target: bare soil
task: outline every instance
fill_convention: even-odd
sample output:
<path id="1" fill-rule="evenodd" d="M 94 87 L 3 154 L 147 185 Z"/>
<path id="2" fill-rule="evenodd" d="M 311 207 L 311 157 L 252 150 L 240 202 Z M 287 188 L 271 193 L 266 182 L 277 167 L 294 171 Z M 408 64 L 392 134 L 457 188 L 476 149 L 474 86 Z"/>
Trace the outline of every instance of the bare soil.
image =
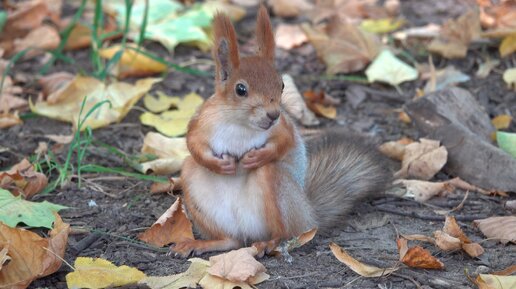
<path id="1" fill-rule="evenodd" d="M 360 278 L 333 256 L 328 246 L 331 241 L 337 243 L 358 259 L 377 266 L 391 266 L 397 262 L 396 234 L 431 234 L 443 226 L 442 218 L 434 212 L 435 208 L 452 209 L 462 200 L 464 192 L 458 190 L 454 195 L 444 198 L 436 198 L 425 204 L 394 197 L 381 197 L 375 200 L 364 201 L 348 218 L 346 224 L 325 235 L 319 234 L 312 242 L 292 252 L 292 263 L 271 257 L 261 259 L 272 277 L 257 287 L 263 288 L 415 288 L 420 285 L 424 288 L 473 288 L 464 273 L 491 272 L 513 265 L 516 258 L 516 245 L 505 246 L 495 241 L 481 241 L 485 238 L 472 224 L 471 219 L 511 214 L 502 207 L 505 200 L 516 199 L 514 194 L 508 198 L 494 197 L 470 193 L 464 207 L 454 213 L 465 232 L 474 242 L 480 242 L 487 252 L 479 258 L 472 258 L 461 252 L 444 253 L 427 244 L 421 244 L 445 263 L 446 269 L 438 271 L 405 268 L 387 277 L 375 278 Z M 175 197 L 164 194 L 152 196 L 149 192 L 150 182 L 102 174 L 85 176 L 88 181 L 79 189 L 75 178 L 66 188 L 59 188 L 47 195 L 35 197 L 37 201 L 46 200 L 71 207 L 61 212 L 64 221 L 70 223 L 75 230 L 70 236 L 65 258 L 71 265 L 77 256 L 103 257 L 116 263 L 135 267 L 150 275 L 168 275 L 185 271 L 189 264 L 185 259 L 167 255 L 167 249 L 155 249 L 135 241 L 137 235 L 154 222 L 174 201 Z M 288 52 L 277 50 L 280 72 L 292 74 L 301 91 L 308 89 L 321 89 L 342 100 L 337 121 L 324 121 L 323 126 L 345 126 L 383 142 L 406 136 L 417 138 L 421 137 L 413 125 L 400 123 L 396 110 L 415 95 L 415 88 L 423 86 L 421 81 L 401 85 L 403 95 L 390 87 L 377 84 L 368 85 L 367 98 L 355 108 L 346 93 L 348 86 L 358 84 L 340 80 L 323 80 L 317 77 L 324 73 L 324 66 L 317 60 L 315 52 L 309 45 Z M 470 81 L 461 85 L 473 93 L 491 116 L 506 113 L 516 116 L 516 92 L 506 89 L 501 74 L 505 68 L 515 66 L 516 56 L 501 60 L 501 64 L 487 79 L 477 79 L 474 73 L 485 56 L 498 57 L 496 46 L 471 50 L 465 59 L 451 61 L 434 56 L 434 62 L 439 69 L 452 64 L 472 77 Z M 9 152 L 0 153 L 0 167 L 7 167 L 32 154 L 46 134 L 71 134 L 71 125 L 41 117 L 26 119 L 24 125 L 0 131 L 0 146 L 10 148 Z M 93 131 L 95 139 L 111 144 L 129 154 L 138 153 L 142 145 L 144 134 L 153 129 L 142 126 L 137 117 L 142 113 L 134 108 L 121 123 Z M 181 95 L 194 91 L 207 98 L 213 93 L 212 79 L 171 71 L 154 90 L 161 90 L 174 95 Z M 415 1 L 402 1 L 402 13 L 411 23 L 420 25 L 432 21 L 441 21 L 461 12 L 459 8 L 423 13 L 419 6 L 432 6 L 434 1 Z M 179 46 L 174 56 L 167 56 L 165 50 L 156 44 L 146 43 L 145 46 L 177 63 L 210 58 L 210 54 Z M 100 148 L 92 147 L 85 162 L 114 167 L 127 167 L 122 160 Z M 58 272 L 34 282 L 29 288 L 66 288 L 65 275 L 72 270 L 64 264 Z M 77 72 L 89 70 L 89 50 L 67 53 L 78 62 L 74 65 L 59 63 L 52 70 Z M 249 48 L 254 27 L 255 9 L 249 9 L 247 17 L 237 25 L 243 51 Z M 40 67 L 36 59 L 16 64 L 14 73 L 35 74 Z M 34 80 L 26 82 L 27 97 L 34 96 L 40 88 Z M 419 62 L 427 62 L 427 57 L 414 54 Z M 441 173 L 437 179 L 446 179 L 451 177 Z M 273 17 L 275 25 L 285 20 Z M 201 258 L 208 258 L 210 254 L 203 254 Z M 196 68 L 204 69 L 201 63 Z"/>

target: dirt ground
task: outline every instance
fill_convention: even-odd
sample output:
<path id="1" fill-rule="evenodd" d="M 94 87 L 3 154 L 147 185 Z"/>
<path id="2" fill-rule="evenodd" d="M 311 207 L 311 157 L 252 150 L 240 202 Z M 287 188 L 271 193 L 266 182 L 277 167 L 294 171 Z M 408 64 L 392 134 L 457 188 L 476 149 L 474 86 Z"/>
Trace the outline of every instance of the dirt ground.
<path id="1" fill-rule="evenodd" d="M 443 253 L 426 244 L 420 244 L 428 249 L 446 265 L 446 270 L 436 271 L 404 268 L 389 276 L 378 278 L 361 278 L 335 258 L 328 247 L 330 242 L 335 242 L 359 260 L 378 266 L 391 266 L 397 262 L 396 231 L 402 234 L 430 234 L 442 228 L 443 222 L 433 210 L 454 208 L 462 200 L 464 192 L 458 190 L 453 196 L 433 199 L 426 204 L 394 197 L 382 197 L 362 203 L 349 217 L 346 225 L 336 228 L 327 235 L 318 235 L 308 244 L 292 252 L 292 264 L 285 260 L 268 257 L 261 259 L 271 277 L 257 288 L 417 288 L 473 288 L 465 273 L 489 272 L 513 265 L 516 259 L 516 245 L 505 246 L 494 241 L 482 241 L 484 237 L 472 224 L 471 219 L 510 214 L 502 207 L 505 200 L 516 199 L 514 194 L 508 198 L 494 197 L 470 193 L 464 207 L 454 213 L 465 232 L 475 242 L 480 242 L 487 252 L 475 260 L 462 252 Z M 190 265 L 185 259 L 167 255 L 167 249 L 154 249 L 135 241 L 136 236 L 155 221 L 175 200 L 172 195 L 150 195 L 149 190 L 150 182 L 103 174 L 85 176 L 88 181 L 78 188 L 75 180 L 66 188 L 59 188 L 48 195 L 35 197 L 37 201 L 46 200 L 71 207 L 61 212 L 63 219 L 75 229 L 70 238 L 65 258 L 70 264 L 78 256 L 102 257 L 119 264 L 134 266 L 149 275 L 167 275 L 182 272 Z M 358 84 L 340 80 L 322 80 L 317 77 L 324 74 L 324 67 L 317 59 L 313 47 L 306 45 L 288 52 L 277 50 L 279 71 L 293 76 L 301 91 L 308 89 L 324 89 L 327 93 L 342 99 L 337 121 L 323 121 L 322 126 L 344 126 L 368 135 L 380 142 L 397 139 L 403 136 L 421 138 L 414 126 L 400 122 L 396 111 L 415 94 L 415 88 L 423 86 L 419 81 L 402 85 L 403 95 L 391 87 L 376 84 L 368 86 L 366 99 L 355 107 L 345 93 L 350 86 Z M 473 78 L 461 86 L 472 92 L 491 116 L 506 113 L 516 116 L 516 93 L 507 89 L 500 73 L 508 67 L 516 67 L 516 55 L 503 59 L 500 66 L 487 79 L 475 79 L 475 73 L 479 62 L 486 55 L 497 57 L 497 47 L 485 47 L 481 54 L 479 49 L 470 52 L 465 59 L 453 61 L 434 56 L 434 62 L 438 69 L 452 64 Z M 45 134 L 71 134 L 71 125 L 40 117 L 27 119 L 24 125 L 0 131 L 0 145 L 11 149 L 0 154 L 0 168 L 9 166 L 32 154 Z M 151 129 L 140 124 L 138 117 L 142 112 L 134 108 L 121 123 L 94 131 L 94 138 L 110 144 L 129 154 L 139 153 L 144 135 Z M 460 1 L 451 6 L 448 0 L 434 5 L 434 1 L 402 1 L 402 14 L 413 24 L 421 25 L 433 21 L 439 21 L 461 13 Z M 194 90 L 204 97 L 209 97 L 213 91 L 212 79 L 188 75 L 173 71 L 153 89 L 180 96 Z M 122 160 L 100 148 L 92 147 L 85 162 L 114 167 L 126 167 Z M 58 272 L 34 282 L 29 288 L 66 288 L 65 276 L 71 269 L 64 264 Z M 77 72 L 89 69 L 88 50 L 69 53 L 79 65 L 58 64 L 52 70 Z M 237 25 L 242 50 L 246 50 L 251 40 L 255 12 L 250 9 L 247 17 Z M 210 58 L 209 54 L 179 46 L 175 55 L 167 58 L 176 63 Z M 39 66 L 36 60 L 16 64 L 14 73 L 34 74 Z M 165 56 L 164 49 L 154 44 L 144 45 Z M 29 81 L 27 87 L 37 92 L 39 88 L 36 82 Z M 427 57 L 416 56 L 417 62 L 427 62 Z M 274 25 L 285 20 L 273 17 Z M 437 178 L 448 179 L 447 175 L 441 173 Z M 203 254 L 202 258 L 208 258 L 210 254 Z M 204 69 L 200 63 L 197 68 Z"/>

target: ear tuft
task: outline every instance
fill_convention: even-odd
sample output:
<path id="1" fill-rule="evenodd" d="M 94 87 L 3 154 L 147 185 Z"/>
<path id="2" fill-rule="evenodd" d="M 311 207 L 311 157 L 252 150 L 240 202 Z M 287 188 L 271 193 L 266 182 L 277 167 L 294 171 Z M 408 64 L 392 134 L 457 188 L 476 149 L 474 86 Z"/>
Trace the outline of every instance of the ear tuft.
<path id="1" fill-rule="evenodd" d="M 272 26 L 269 15 L 265 6 L 261 3 L 259 10 L 257 18 L 257 24 L 256 30 L 257 40 L 259 51 L 259 55 L 267 59 L 272 62 L 274 62 L 275 51 L 274 53 L 275 45 L 274 35 L 273 33 Z"/>
<path id="2" fill-rule="evenodd" d="M 216 65 L 216 76 L 217 82 L 226 81 L 230 74 L 239 67 L 239 57 L 237 40 L 235 30 L 229 18 L 224 14 L 218 12 L 214 17 L 213 23 L 214 35 L 215 38 L 212 52 Z"/>

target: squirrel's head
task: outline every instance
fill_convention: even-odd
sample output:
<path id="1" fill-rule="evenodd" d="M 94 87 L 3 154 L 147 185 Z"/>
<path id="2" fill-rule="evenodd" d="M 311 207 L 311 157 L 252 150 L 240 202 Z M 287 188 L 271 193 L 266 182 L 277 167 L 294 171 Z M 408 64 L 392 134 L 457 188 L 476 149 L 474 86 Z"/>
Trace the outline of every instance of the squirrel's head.
<path id="1" fill-rule="evenodd" d="M 244 57 L 239 56 L 237 40 L 235 30 L 231 22 L 227 16 L 219 13 L 214 18 L 213 24 L 215 36 L 212 54 L 216 64 L 216 97 L 221 97 L 225 105 L 230 106 L 231 114 L 232 120 L 242 125 L 251 127 L 260 130 L 267 130 L 278 122 L 281 113 L 280 106 L 283 82 L 281 77 L 274 67 L 275 43 L 271 22 L 266 8 L 262 5 L 258 11 L 256 31 L 258 50 L 255 55 Z"/>

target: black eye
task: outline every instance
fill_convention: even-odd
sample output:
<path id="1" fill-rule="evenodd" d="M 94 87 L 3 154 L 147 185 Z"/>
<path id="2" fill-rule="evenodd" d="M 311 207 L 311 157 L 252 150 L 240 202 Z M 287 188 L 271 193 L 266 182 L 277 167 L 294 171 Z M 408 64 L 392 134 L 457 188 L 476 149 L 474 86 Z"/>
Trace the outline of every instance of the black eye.
<path id="1" fill-rule="evenodd" d="M 284 89 L 285 86 L 283 81 L 282 83 L 282 93 Z"/>
<path id="2" fill-rule="evenodd" d="M 238 83 L 235 88 L 235 90 L 236 94 L 242 97 L 248 96 L 247 95 L 247 88 L 244 84 L 240 83 Z"/>

